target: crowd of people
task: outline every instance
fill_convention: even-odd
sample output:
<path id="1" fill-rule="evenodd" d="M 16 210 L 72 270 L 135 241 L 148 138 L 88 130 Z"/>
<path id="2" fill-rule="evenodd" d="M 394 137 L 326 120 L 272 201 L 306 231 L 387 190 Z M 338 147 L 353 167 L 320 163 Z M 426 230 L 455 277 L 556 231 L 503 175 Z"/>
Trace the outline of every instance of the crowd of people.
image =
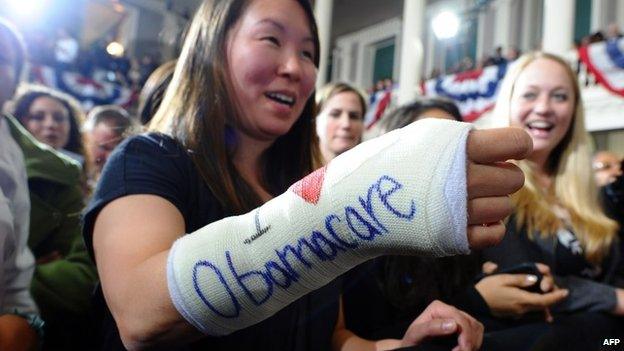
<path id="1" fill-rule="evenodd" d="M 85 114 L 72 97 L 50 88 L 20 83 L 28 53 L 18 30 L 2 19 L 0 25 L 0 169 L 0 350 L 136 350 L 153 348 L 171 350 L 434 350 L 592 350 L 624 332 L 624 233 L 624 180 L 621 155 L 605 151 L 594 154 L 584 123 L 584 109 L 576 74 L 559 56 L 541 52 L 525 53 L 506 74 L 493 114 L 508 127 L 478 130 L 464 121 L 454 102 L 443 98 L 422 98 L 384 112 L 379 136 L 363 142 L 369 100 L 364 92 L 346 83 L 333 82 L 314 93 L 320 46 L 311 4 L 306 0 L 204 1 L 192 20 L 180 56 L 156 69 L 144 83 L 136 115 L 114 105 L 98 106 Z M 379 90 L 391 89 L 391 80 L 379 83 Z"/>
<path id="2" fill-rule="evenodd" d="M 151 72 L 159 66 L 156 53 L 147 53 L 135 57 L 130 55 L 125 51 L 113 54 L 109 52 L 108 46 L 115 41 L 115 36 L 108 34 L 94 41 L 89 45 L 83 45 L 66 27 L 60 27 L 51 35 L 40 31 L 28 32 L 25 41 L 29 54 L 30 62 L 34 65 L 40 65 L 47 66 L 59 71 L 67 71 L 79 73 L 86 77 L 92 77 L 95 71 L 100 70 L 107 73 L 103 76 L 109 81 L 128 88 L 138 89 L 144 85 Z"/>

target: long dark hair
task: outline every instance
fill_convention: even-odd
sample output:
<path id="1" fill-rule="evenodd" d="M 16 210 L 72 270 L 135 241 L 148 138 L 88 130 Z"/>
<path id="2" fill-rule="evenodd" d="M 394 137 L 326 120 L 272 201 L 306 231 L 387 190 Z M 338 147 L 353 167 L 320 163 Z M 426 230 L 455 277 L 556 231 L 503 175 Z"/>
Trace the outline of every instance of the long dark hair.
<path id="1" fill-rule="evenodd" d="M 172 78 L 176 63 L 174 59 L 163 64 L 151 73 L 143 86 L 139 96 L 139 104 L 137 114 L 139 117 L 141 124 L 146 125 L 150 122 L 153 116 L 158 109 L 162 101 L 165 92 Z"/>
<path id="2" fill-rule="evenodd" d="M 425 116 L 427 111 L 434 109 L 438 109 L 447 112 L 457 121 L 462 121 L 462 116 L 457 106 L 452 100 L 441 97 L 434 97 L 430 98 L 419 98 L 410 103 L 401 106 L 391 111 L 383 118 L 382 125 L 382 130 L 389 131 L 407 126 L 409 124 Z"/>
<path id="3" fill-rule="evenodd" d="M 262 201 L 249 185 L 239 174 L 231 160 L 236 148 L 232 127 L 238 113 L 234 99 L 228 93 L 228 69 L 225 54 L 227 34 L 243 14 L 250 0 L 204 1 L 195 15 L 190 27 L 172 78 L 161 105 L 149 126 L 150 130 L 170 134 L 192 152 L 191 156 L 203 180 L 223 207 L 231 213 L 244 213 L 260 205 Z M 320 164 L 320 152 L 314 126 L 315 105 L 312 93 L 301 115 L 287 134 L 279 137 L 265 153 L 261 160 L 263 167 L 260 181 L 267 190 L 275 195 L 286 190 L 287 186 L 311 172 Z M 296 0 L 307 16 L 315 47 L 314 63 L 318 67 L 319 43 L 317 29 L 310 3 L 306 0 Z"/>
<path id="4" fill-rule="evenodd" d="M 84 120 L 84 114 L 77 100 L 66 94 L 48 87 L 33 85 L 23 85 L 18 91 L 14 107 L 13 114 L 24 126 L 29 115 L 30 108 L 34 101 L 41 97 L 46 97 L 59 102 L 68 112 L 70 128 L 68 142 L 62 149 L 78 154 L 84 158 L 86 158 L 84 143 L 81 132 L 82 124 Z"/>

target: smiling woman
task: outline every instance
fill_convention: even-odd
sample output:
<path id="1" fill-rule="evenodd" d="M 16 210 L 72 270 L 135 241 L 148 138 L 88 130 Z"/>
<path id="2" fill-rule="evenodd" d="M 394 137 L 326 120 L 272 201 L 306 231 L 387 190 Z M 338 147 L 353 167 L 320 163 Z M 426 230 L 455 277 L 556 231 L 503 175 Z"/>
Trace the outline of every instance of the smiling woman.
<path id="1" fill-rule="evenodd" d="M 78 102 L 72 97 L 61 92 L 47 87 L 35 85 L 23 85 L 18 91 L 15 100 L 13 113 L 29 132 L 39 141 L 50 146 L 56 150 L 66 154 L 83 164 L 86 158 L 86 154 L 81 133 L 81 127 L 84 120 L 84 115 Z"/>
<path id="2" fill-rule="evenodd" d="M 338 290 L 330 281 L 352 266 L 383 251 L 438 254 L 455 254 L 496 241 L 503 230 L 502 225 L 485 228 L 467 223 L 467 213 L 475 209 L 473 218 L 499 221 L 501 215 L 466 203 L 485 196 L 508 201 L 506 195 L 522 184 L 521 172 L 512 166 L 488 165 L 493 162 L 523 156 L 529 146 L 526 134 L 518 135 L 519 143 L 498 143 L 496 151 L 474 145 L 515 132 L 506 130 L 471 134 L 472 144 L 467 143 L 471 128 L 468 124 L 427 122 L 404 133 L 394 133 L 333 160 L 329 166 L 313 171 L 321 164 L 313 117 L 314 107 L 313 92 L 319 53 L 318 34 L 309 0 L 208 0 L 203 2 L 192 22 L 171 81 L 147 134 L 127 138 L 109 157 L 99 185 L 84 216 L 84 238 L 97 264 L 101 282 L 97 303 L 102 313 L 99 344 L 109 350 L 146 348 L 232 350 L 307 350 L 328 349 L 338 312 Z M 467 186 L 467 174 L 482 167 L 497 167 L 507 177 L 485 191 Z M 417 206 L 432 207 L 416 214 Z M 476 165 L 466 171 L 467 161 Z M 414 167 L 414 163 L 431 167 Z"/>
<path id="3" fill-rule="evenodd" d="M 319 112 L 316 118 L 316 129 L 320 142 L 320 148 L 326 164 L 338 155 L 354 147 L 361 142 L 364 125 L 363 119 L 367 109 L 366 100 L 361 92 L 357 89 L 345 83 L 335 83 L 324 86 L 317 94 L 317 108 Z"/>
<path id="4" fill-rule="evenodd" d="M 617 223 L 606 217 L 599 204 L 591 167 L 592 146 L 584 122 L 584 109 L 576 76 L 567 63 L 555 55 L 539 52 L 524 55 L 518 59 L 503 81 L 494 113 L 498 118 L 509 121 L 511 125 L 525 130 L 533 139 L 534 150 L 526 159 L 518 163 L 526 175 L 526 182 L 523 188 L 511 197 L 515 213 L 510 217 L 506 235 L 500 246 L 485 250 L 485 258 L 505 268 L 524 262 L 539 262 L 549 265 L 558 286 L 569 290 L 569 297 L 553 307 L 555 312 L 605 312 L 617 315 L 624 315 L 624 290 L 615 287 L 617 258 L 619 254 L 616 235 Z M 584 335 L 622 334 L 621 328 L 612 323 L 609 330 L 605 329 L 595 334 L 583 329 Z M 581 340 L 592 349 L 598 340 Z M 592 322 L 587 325 L 577 322 L 585 328 L 596 327 L 599 323 Z M 574 348 L 586 349 L 575 344 Z"/>

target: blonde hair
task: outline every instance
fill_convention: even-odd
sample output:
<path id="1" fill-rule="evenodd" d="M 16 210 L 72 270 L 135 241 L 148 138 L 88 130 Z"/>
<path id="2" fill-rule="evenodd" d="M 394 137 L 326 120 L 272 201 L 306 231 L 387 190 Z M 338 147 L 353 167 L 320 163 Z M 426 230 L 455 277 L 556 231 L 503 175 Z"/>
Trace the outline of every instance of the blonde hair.
<path id="1" fill-rule="evenodd" d="M 317 111 L 320 112 L 324 109 L 326 103 L 333 97 L 341 93 L 347 92 L 351 92 L 355 94 L 358 98 L 362 111 L 362 117 L 366 114 L 367 109 L 366 94 L 359 89 L 346 83 L 339 82 L 335 83 L 329 83 L 324 86 L 316 93 L 316 97 Z"/>
<path id="2" fill-rule="evenodd" d="M 528 160 L 519 161 L 518 164 L 525 174 L 525 186 L 511 197 L 514 205 L 517 230 L 526 227 L 529 238 L 533 238 L 534 231 L 538 231 L 544 236 L 553 236 L 563 224 L 553 210 L 553 197 L 569 212 L 572 229 L 583 247 L 586 259 L 595 264 L 600 263 L 607 254 L 616 237 L 617 223 L 607 217 L 601 209 L 598 199 L 598 194 L 591 169 L 591 159 L 593 148 L 589 135 L 584 126 L 584 109 L 576 76 L 569 65 L 560 57 L 542 52 L 532 52 L 524 55 L 517 60 L 506 75 L 501 87 L 493 114 L 498 118 L 508 118 L 511 114 L 511 101 L 517 79 L 527 66 L 539 59 L 546 59 L 557 63 L 563 67 L 574 89 L 575 108 L 570 127 L 562 140 L 549 155 L 546 166 L 546 171 L 553 179 L 552 188 L 545 191 L 538 185 L 533 164 Z"/>

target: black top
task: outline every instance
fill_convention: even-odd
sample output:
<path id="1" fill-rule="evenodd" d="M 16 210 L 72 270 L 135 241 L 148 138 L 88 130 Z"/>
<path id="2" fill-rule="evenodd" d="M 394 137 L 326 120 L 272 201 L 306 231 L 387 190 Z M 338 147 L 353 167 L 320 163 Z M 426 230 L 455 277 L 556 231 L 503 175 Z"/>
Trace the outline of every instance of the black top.
<path id="1" fill-rule="evenodd" d="M 480 266 L 478 255 L 437 258 L 383 256 L 369 261 L 358 266 L 346 273 L 343 279 L 343 304 L 345 324 L 348 329 L 361 337 L 374 340 L 390 338 L 401 339 L 409 326 L 433 300 L 438 299 L 465 311 L 474 316 L 489 316 L 489 308 L 474 286 L 472 279 Z M 399 266 L 389 269 L 391 260 L 401 259 L 411 267 Z M 390 284 L 394 284 L 394 296 L 390 296 Z M 454 279 L 458 277 L 466 279 Z"/>
<path id="2" fill-rule="evenodd" d="M 498 245 L 483 250 L 484 259 L 497 263 L 501 269 L 526 262 L 538 262 L 548 265 L 558 286 L 571 290 L 569 296 L 562 302 L 554 306 L 553 311 L 566 313 L 579 311 L 600 312 L 610 311 L 614 308 L 616 301 L 615 291 L 613 285 L 617 280 L 617 269 L 620 256 L 617 243 L 611 245 L 609 255 L 605 257 L 600 265 L 593 265 L 585 259 L 582 248 L 577 238 L 571 230 L 563 228 L 555 235 L 542 236 L 537 230 L 530 239 L 525 226 L 517 230 L 514 215 L 506 225 L 507 231 L 503 239 Z"/>
<path id="3" fill-rule="evenodd" d="M 83 234 L 89 250 L 93 256 L 92 232 L 94 223 L 98 213 L 107 203 L 124 196 L 134 194 L 150 194 L 159 196 L 171 202 L 181 213 L 185 221 L 186 233 L 190 233 L 210 223 L 230 215 L 223 210 L 201 178 L 186 150 L 172 138 L 161 134 L 150 133 L 130 138 L 120 145 L 109 159 L 104 169 L 100 182 L 90 203 L 85 211 Z M 265 321 L 227 336 L 218 338 L 206 338 L 188 347 L 182 347 L 175 350 L 240 350 L 244 349 L 263 350 L 319 350 L 330 349 L 331 337 L 337 317 L 339 291 L 336 283 L 332 283 L 299 299 Z M 101 324 L 97 328 L 95 339 L 96 347 L 103 350 L 124 350 L 119 337 L 116 325 L 106 305 L 100 287 L 95 295 L 96 319 Z"/>

